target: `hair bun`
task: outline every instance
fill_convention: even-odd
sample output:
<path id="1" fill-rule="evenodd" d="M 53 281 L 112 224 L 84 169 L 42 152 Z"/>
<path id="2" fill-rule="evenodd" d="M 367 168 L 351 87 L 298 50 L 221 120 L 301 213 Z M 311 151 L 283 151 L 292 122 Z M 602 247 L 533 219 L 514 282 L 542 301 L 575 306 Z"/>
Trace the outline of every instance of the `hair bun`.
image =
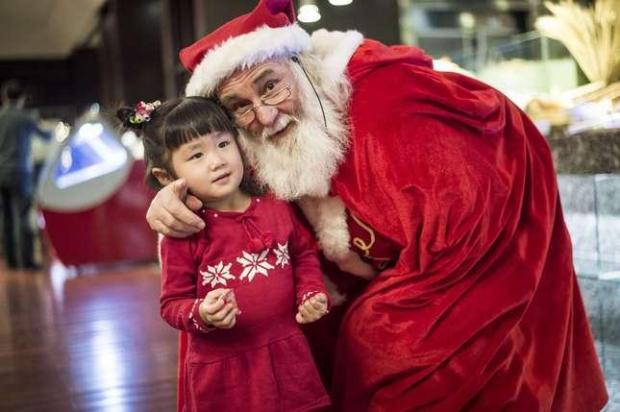
<path id="1" fill-rule="evenodd" d="M 121 107 L 116 111 L 117 118 L 121 121 L 123 126 L 128 129 L 141 130 L 143 124 L 139 123 L 131 122 L 130 119 L 135 116 L 135 109 L 128 107 Z"/>
<path id="2" fill-rule="evenodd" d="M 150 121 L 153 113 L 162 103 L 157 99 L 156 101 L 150 102 L 139 101 L 134 108 L 123 107 L 117 111 L 117 115 L 126 127 L 141 130 L 144 124 Z"/>

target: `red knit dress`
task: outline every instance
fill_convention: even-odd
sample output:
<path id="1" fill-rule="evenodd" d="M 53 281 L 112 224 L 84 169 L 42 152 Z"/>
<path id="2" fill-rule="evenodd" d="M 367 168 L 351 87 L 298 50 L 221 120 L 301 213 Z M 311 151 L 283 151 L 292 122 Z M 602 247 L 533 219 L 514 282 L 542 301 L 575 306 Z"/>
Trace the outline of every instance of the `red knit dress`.
<path id="1" fill-rule="evenodd" d="M 305 411 L 322 409 L 330 403 L 317 371 L 307 343 L 295 319 L 297 305 L 316 292 L 325 292 L 315 245 L 311 235 L 299 221 L 287 203 L 264 197 L 253 198 L 246 212 L 226 212 L 204 209 L 201 213 L 207 229 L 187 239 L 164 238 L 161 246 L 162 272 L 161 315 L 172 327 L 188 332 L 188 350 L 182 366 L 183 376 L 179 376 L 180 391 L 185 398 L 185 409 L 189 411 Z M 199 304 L 208 292 L 218 288 L 232 288 L 241 312 L 234 327 L 230 330 L 210 328 L 201 320 L 198 311 Z"/>

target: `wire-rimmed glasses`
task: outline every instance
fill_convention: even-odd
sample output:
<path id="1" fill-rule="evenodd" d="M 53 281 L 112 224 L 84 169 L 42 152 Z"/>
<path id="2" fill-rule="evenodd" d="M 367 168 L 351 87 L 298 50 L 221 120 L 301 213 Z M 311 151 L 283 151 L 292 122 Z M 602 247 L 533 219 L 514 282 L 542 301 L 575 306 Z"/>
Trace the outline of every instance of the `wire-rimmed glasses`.
<path id="1" fill-rule="evenodd" d="M 256 116 L 256 109 L 262 106 L 274 106 L 281 103 L 290 97 L 291 93 L 291 86 L 285 86 L 266 93 L 260 97 L 261 104 L 251 105 L 244 105 L 237 108 L 229 109 L 229 110 L 239 127 L 244 127 L 252 123 Z"/>

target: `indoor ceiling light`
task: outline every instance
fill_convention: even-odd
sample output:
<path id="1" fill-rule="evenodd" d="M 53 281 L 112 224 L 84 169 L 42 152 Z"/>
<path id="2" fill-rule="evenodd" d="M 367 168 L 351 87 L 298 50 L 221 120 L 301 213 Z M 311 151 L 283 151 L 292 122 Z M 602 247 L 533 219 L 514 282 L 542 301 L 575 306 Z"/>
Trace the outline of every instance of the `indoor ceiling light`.
<path id="1" fill-rule="evenodd" d="M 329 2 L 331 5 L 338 6 L 343 6 L 351 4 L 353 0 L 329 0 Z"/>
<path id="2" fill-rule="evenodd" d="M 461 27 L 465 29 L 473 29 L 475 26 L 476 20 L 475 22 L 475 17 L 472 13 L 468 12 L 461 12 L 459 15 L 459 22 Z"/>
<path id="3" fill-rule="evenodd" d="M 305 0 L 307 1 L 302 1 L 302 5 L 300 7 L 298 11 L 297 19 L 304 23 L 312 23 L 318 21 L 321 17 L 320 12 L 318 7 L 313 0 Z"/>
<path id="4" fill-rule="evenodd" d="M 502 11 L 506 11 L 509 10 L 510 6 L 509 1 L 507 0 L 495 0 L 495 4 L 496 8 Z"/>

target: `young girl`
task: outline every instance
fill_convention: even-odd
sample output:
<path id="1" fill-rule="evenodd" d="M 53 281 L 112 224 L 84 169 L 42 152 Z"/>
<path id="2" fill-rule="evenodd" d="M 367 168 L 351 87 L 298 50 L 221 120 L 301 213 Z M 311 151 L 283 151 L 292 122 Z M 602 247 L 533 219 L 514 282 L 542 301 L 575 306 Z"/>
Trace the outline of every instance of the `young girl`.
<path id="1" fill-rule="evenodd" d="M 313 239 L 288 204 L 269 197 L 252 196 L 240 188 L 244 175 L 242 159 L 236 141 L 236 130 L 224 111 L 214 101 L 199 97 L 185 97 L 163 103 L 138 104 L 135 109 L 120 109 L 119 116 L 126 125 L 142 131 L 149 183 L 159 188 L 179 178 L 186 179 L 189 191 L 203 202 L 204 208 L 200 211 L 207 228 L 188 239 L 164 238 L 161 244 L 162 275 L 161 316 L 173 327 L 189 334 L 188 351 L 179 378 L 180 394 L 188 411 L 306 411 L 322 409 L 329 405 L 329 399 L 322 385 L 308 346 L 298 324 L 315 321 L 327 312 L 328 303 Z"/>

